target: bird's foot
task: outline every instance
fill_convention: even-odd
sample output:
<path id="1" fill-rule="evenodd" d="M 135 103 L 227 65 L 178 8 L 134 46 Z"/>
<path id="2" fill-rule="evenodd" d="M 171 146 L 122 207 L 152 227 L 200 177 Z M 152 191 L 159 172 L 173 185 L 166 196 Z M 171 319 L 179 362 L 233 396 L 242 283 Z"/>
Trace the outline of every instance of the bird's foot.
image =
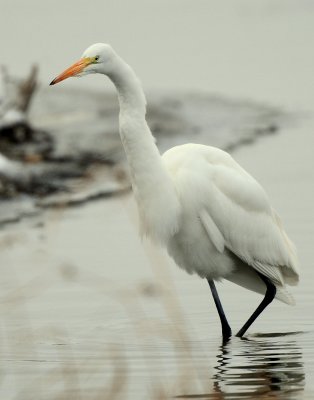
<path id="1" fill-rule="evenodd" d="M 223 345 L 224 345 L 229 341 L 232 335 L 232 331 L 229 325 L 225 325 L 222 327 L 222 331 Z"/>

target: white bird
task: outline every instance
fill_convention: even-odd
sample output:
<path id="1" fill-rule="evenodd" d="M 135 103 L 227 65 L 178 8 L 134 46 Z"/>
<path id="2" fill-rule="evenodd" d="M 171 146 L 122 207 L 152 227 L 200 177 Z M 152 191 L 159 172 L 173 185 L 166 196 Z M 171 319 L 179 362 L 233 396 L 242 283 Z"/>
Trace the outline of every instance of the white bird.
<path id="1" fill-rule="evenodd" d="M 270 204 L 268 197 L 259 183 L 251 176 L 227 153 L 217 148 L 198 144 L 187 144 L 175 147 L 160 155 L 146 120 L 146 99 L 140 83 L 132 68 L 107 44 L 97 43 L 86 49 L 80 60 L 67 69 L 52 81 L 53 85 L 69 77 L 98 73 L 108 76 L 115 86 L 118 94 L 120 108 L 119 121 L 119 131 L 129 166 L 132 185 L 139 213 L 141 232 L 167 248 L 169 254 L 179 266 L 189 273 L 196 273 L 201 277 L 207 279 L 220 317 L 224 342 L 231 336 L 231 330 L 223 310 L 214 282 L 226 279 L 250 290 L 264 295 L 262 302 L 237 334 L 240 338 L 259 315 L 275 297 L 288 304 L 293 304 L 294 300 L 286 288 L 286 284 L 296 285 L 299 277 L 298 263 L 295 248 L 285 232 L 278 216 Z"/>

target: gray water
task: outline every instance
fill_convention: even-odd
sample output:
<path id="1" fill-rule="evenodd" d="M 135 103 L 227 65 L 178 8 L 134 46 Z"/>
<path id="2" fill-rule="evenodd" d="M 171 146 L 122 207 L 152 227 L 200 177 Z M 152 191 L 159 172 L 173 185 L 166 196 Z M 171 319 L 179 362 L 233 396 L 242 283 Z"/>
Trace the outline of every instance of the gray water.
<path id="1" fill-rule="evenodd" d="M 241 341 L 240 345 L 236 346 L 224 346 L 217 354 L 217 363 L 215 367 L 218 372 L 213 376 L 215 391 L 226 394 L 225 398 L 233 399 L 258 397 L 265 394 L 273 395 L 274 398 L 290 399 L 304 398 L 305 375 L 304 364 L 304 356 L 302 350 L 310 348 L 313 344 L 313 334 L 302 332 L 286 332 L 288 333 L 261 334 L 257 334 Z"/>
<path id="2" fill-rule="evenodd" d="M 301 268 L 301 283 L 291 290 L 297 301 L 293 307 L 274 301 L 256 321 L 242 340 L 235 337 L 222 347 L 219 320 L 206 282 L 180 271 L 163 251 L 139 240 L 135 205 L 129 192 L 119 193 L 114 197 L 70 207 L 60 201 L 53 207 L 26 213 L 20 222 L 3 225 L 0 234 L 0 260 L 1 272 L 0 291 L 1 324 L 0 335 L 2 378 L 0 385 L 0 396 L 7 399 L 121 399 L 166 399 L 170 398 L 231 399 L 312 399 L 314 391 L 313 377 L 314 365 L 314 323 L 312 313 L 313 290 L 312 245 L 314 237 L 313 212 L 313 161 L 312 157 L 314 120 L 310 115 L 289 114 L 253 103 L 229 101 L 223 98 L 196 96 L 176 107 L 176 118 L 163 118 L 163 123 L 180 120 L 182 114 L 191 125 L 196 112 L 199 127 L 193 135 L 205 143 L 213 142 L 223 147 L 229 145 L 236 160 L 255 176 L 265 187 L 299 251 Z M 217 285 L 228 318 L 234 333 L 241 327 L 260 302 L 262 297 L 227 282 Z M 161 147 L 176 144 L 177 140 L 189 141 L 188 131 L 182 139 L 175 128 L 170 135 L 162 135 L 164 128 L 159 132 Z M 274 124 L 278 128 L 272 134 L 262 135 L 263 128 Z M 9 208 L 1 206 L 2 220 L 6 220 Z M 158 121 L 156 117 L 149 122 L 156 128 Z M 67 131 L 73 131 L 70 118 Z M 22 199 L 22 204 L 28 204 L 30 198 Z M 77 186 L 80 193 L 84 187 L 83 183 Z M 88 114 L 84 116 L 88 122 L 93 118 Z M 199 108 L 200 101 L 208 105 Z M 112 124 L 115 116 L 109 113 Z M 62 135 L 62 117 L 59 129 Z"/>
<path id="3" fill-rule="evenodd" d="M 134 206 L 129 196 L 90 202 L 78 208 L 49 210 L 39 216 L 8 226 L 0 233 L 1 253 L 1 353 L 2 379 L 0 383 L 1 397 L 8 399 L 107 399 L 158 399 L 179 398 L 202 399 L 312 399 L 314 391 L 313 377 L 314 365 L 314 335 L 312 309 L 312 275 L 306 261 L 302 263 L 301 285 L 292 290 L 298 304 L 292 308 L 275 300 L 250 329 L 243 339 L 233 337 L 226 345 L 222 346 L 219 320 L 206 281 L 180 271 L 162 251 L 138 239 Z M 217 285 L 226 314 L 235 334 L 261 300 L 261 296 L 225 282 Z M 311 243 L 303 239 L 303 246 L 299 246 L 302 262 L 311 251 Z M 301 212 L 293 232 L 314 228 L 304 222 Z M 246 152 L 237 155 L 245 161 Z M 268 138 L 276 147 L 274 138 Z"/>
<path id="4" fill-rule="evenodd" d="M 233 338 L 225 347 L 221 346 L 219 321 L 206 283 L 177 269 L 167 257 L 141 243 L 138 237 L 134 207 L 127 196 L 91 203 L 71 210 L 60 207 L 7 227 L 0 232 L 0 316 L 0 397 L 7 399 L 161 399 L 165 398 L 236 399 L 312 399 L 314 395 L 314 377 L 313 268 L 312 264 L 314 235 L 313 220 L 313 126 L 312 122 L 302 127 L 287 127 L 277 135 L 261 140 L 234 153 L 237 160 L 261 182 L 268 192 L 299 252 L 302 270 L 300 285 L 292 290 L 296 300 L 295 308 L 274 301 L 250 329 L 246 339 Z M 101 41 L 110 42 L 137 71 L 146 89 L 153 88 L 170 92 L 184 89 L 223 93 L 223 97 L 237 99 L 247 98 L 294 109 L 313 109 L 313 3 L 309 1 L 250 0 L 224 1 L 158 1 L 136 0 L 131 2 L 98 0 L 90 4 L 80 0 L 63 2 L 33 0 L 26 2 L 2 0 L 0 22 L 1 63 L 6 64 L 12 73 L 24 74 L 35 60 L 40 64 L 41 78 L 44 85 L 77 58 L 90 43 Z M 255 294 L 224 282 L 218 288 L 227 315 L 234 331 L 240 328 L 261 299 Z M 68 87 L 89 87 L 109 89 L 100 76 L 94 79 L 68 81 Z"/>

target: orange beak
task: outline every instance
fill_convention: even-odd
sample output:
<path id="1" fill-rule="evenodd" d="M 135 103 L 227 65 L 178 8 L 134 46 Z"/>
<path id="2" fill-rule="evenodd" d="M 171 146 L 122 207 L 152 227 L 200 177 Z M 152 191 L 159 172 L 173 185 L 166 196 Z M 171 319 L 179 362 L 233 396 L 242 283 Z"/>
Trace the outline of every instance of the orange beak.
<path id="1" fill-rule="evenodd" d="M 51 85 L 57 84 L 58 83 L 70 77 L 73 77 L 79 74 L 83 71 L 86 66 L 90 65 L 93 61 L 91 58 L 87 57 L 81 59 L 68 68 L 54 79 L 50 84 Z"/>

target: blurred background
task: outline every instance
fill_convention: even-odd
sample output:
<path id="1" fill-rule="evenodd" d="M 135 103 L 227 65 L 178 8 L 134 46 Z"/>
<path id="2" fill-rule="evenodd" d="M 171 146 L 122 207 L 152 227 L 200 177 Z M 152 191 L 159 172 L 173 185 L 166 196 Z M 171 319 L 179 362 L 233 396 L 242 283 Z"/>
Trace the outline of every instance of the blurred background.
<path id="1" fill-rule="evenodd" d="M 309 0 L 157 0 L 29 1 L 0 0 L 0 65 L 5 67 L 0 85 L 0 293 L 1 399 L 165 399 L 170 397 L 216 399 L 249 398 L 312 399 L 314 387 L 310 378 L 314 367 L 312 243 L 314 239 L 314 175 L 313 148 L 314 83 L 313 76 L 314 3 Z M 89 76 L 83 79 L 71 79 L 54 87 L 47 87 L 53 78 L 80 57 L 86 47 L 95 42 L 108 42 L 137 72 L 148 98 L 148 120 L 161 151 L 177 144 L 194 141 L 218 146 L 232 152 L 234 158 L 263 184 L 298 249 L 302 270 L 301 284 L 292 291 L 298 303 L 294 308 L 275 302 L 254 325 L 246 342 L 234 338 L 226 347 L 221 346 L 219 321 L 206 282 L 180 271 L 164 252 L 138 237 L 136 209 L 131 194 L 127 168 L 120 143 L 117 124 L 118 108 L 112 84 L 102 76 Z M 231 324 L 235 331 L 258 304 L 261 297 L 226 282 L 218 286 Z M 16 106 L 23 86 L 22 78 L 32 98 L 25 110 Z M 32 65 L 37 65 L 39 71 L 32 76 L 26 80 Z"/>
<path id="2" fill-rule="evenodd" d="M 43 85 L 48 84 L 53 76 L 70 63 L 78 58 L 86 47 L 95 42 L 110 43 L 136 70 L 146 89 L 166 90 L 185 89 L 223 93 L 230 96 L 261 100 L 295 108 L 312 108 L 314 89 L 312 75 L 313 53 L 312 48 L 314 3 L 309 0 L 259 0 L 252 2 L 247 0 L 227 1 L 199 0 L 195 3 L 189 0 L 153 1 L 94 0 L 88 4 L 84 1 L 66 2 L 55 0 L 21 2 L 13 0 L 1 0 L 1 63 L 6 65 L 16 74 L 24 74 L 33 62 L 40 63 L 40 77 Z M 82 82 L 68 82 L 67 85 L 78 85 L 104 90 L 103 83 L 99 89 L 101 77 L 89 79 Z"/>

